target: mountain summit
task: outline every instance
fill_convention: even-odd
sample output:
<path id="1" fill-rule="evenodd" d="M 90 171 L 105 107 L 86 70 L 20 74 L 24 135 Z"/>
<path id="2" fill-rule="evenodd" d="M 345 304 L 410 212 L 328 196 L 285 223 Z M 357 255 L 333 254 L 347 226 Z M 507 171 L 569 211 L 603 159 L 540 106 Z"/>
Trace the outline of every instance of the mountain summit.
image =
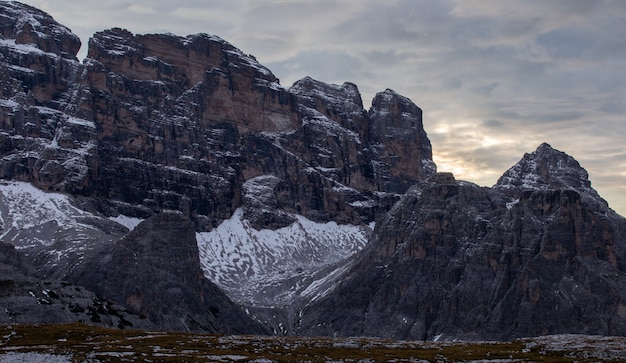
<path id="1" fill-rule="evenodd" d="M 564 153 L 553 148 L 548 143 L 542 143 L 534 152 L 525 154 L 523 158 L 516 164 L 505 172 L 498 180 L 494 187 L 502 189 L 510 188 L 545 189 L 570 188 L 587 193 L 593 193 L 598 194 L 591 187 L 587 171 L 572 157 Z"/>
<path id="2" fill-rule="evenodd" d="M 586 172 L 573 158 L 543 143 L 534 153 L 526 154 L 522 160 L 506 172 L 494 188 L 485 188 L 458 180 L 448 173 L 439 173 L 411 188 L 379 222 L 367 247 L 355 257 L 355 262 L 329 294 L 305 307 L 300 334 L 355 336 L 362 335 L 404 339 L 476 339 L 505 340 L 517 337 L 567 333 L 626 335 L 626 317 L 623 313 L 626 299 L 626 220 L 612 211 L 590 186 Z"/>

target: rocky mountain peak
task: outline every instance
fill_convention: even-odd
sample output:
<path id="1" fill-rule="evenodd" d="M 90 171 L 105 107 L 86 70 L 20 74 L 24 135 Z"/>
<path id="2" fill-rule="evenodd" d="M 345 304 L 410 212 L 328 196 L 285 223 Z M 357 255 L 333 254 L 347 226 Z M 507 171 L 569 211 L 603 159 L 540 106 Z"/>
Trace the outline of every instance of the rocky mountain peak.
<path id="1" fill-rule="evenodd" d="M 546 143 L 542 143 L 534 152 L 525 154 L 521 160 L 505 172 L 498 180 L 494 188 L 501 189 L 519 188 L 536 190 L 555 189 L 573 189 L 585 192 L 591 192 L 595 195 L 598 195 L 591 187 L 587 171 L 572 157 L 563 152 L 555 149 Z"/>
<path id="2" fill-rule="evenodd" d="M 354 258 L 354 264 L 333 291 L 305 308 L 302 331 L 311 335 L 371 335 L 405 339 L 486 339 L 505 340 L 517 337 L 577 332 L 610 335 L 626 335 L 625 294 L 626 220 L 608 208 L 590 187 L 586 173 L 575 159 L 543 143 L 509 170 L 493 189 L 454 179 L 450 173 L 438 173 L 410 188 L 386 215 L 378 220 L 373 234 L 364 250 Z"/>
<path id="3" fill-rule="evenodd" d="M 44 12 L 28 5 L 13 1 L 4 1 L 0 3 L 0 13 L 3 14 L 2 26 L 0 28 L 0 35 L 4 38 L 2 46 L 10 45 L 13 40 L 14 45 L 32 45 L 44 52 L 56 54 L 65 58 L 76 59 L 76 55 L 81 45 L 79 37 L 75 35 L 66 27 L 56 22 L 51 16 Z"/>
<path id="4" fill-rule="evenodd" d="M 191 87 L 204 81 L 206 71 L 219 70 L 226 73 L 234 72 L 241 73 L 251 78 L 277 84 L 278 80 L 271 71 L 256 61 L 254 57 L 245 53 L 219 37 L 202 33 L 190 35 L 184 37 L 171 34 L 134 34 L 125 29 L 117 28 L 111 28 L 94 34 L 89 43 L 88 57 L 101 62 L 105 67 L 119 70 L 121 74 L 129 74 L 138 79 L 149 80 L 175 80 L 185 87 Z"/>
<path id="5" fill-rule="evenodd" d="M 369 111 L 370 123 L 369 132 L 373 144 L 386 145 L 379 150 L 385 163 L 392 166 L 394 176 L 403 179 L 410 175 L 420 175 L 424 177 L 428 177 L 436 172 L 436 166 L 432 160 L 432 146 L 424 129 L 422 119 L 422 110 L 408 98 L 401 95 L 390 89 L 377 93 L 373 100 Z M 409 186 L 401 183 L 397 186 L 397 190 L 405 190 Z M 412 158 L 403 158 L 399 155 L 412 155 Z"/>
<path id="6" fill-rule="evenodd" d="M 231 216 L 236 209 L 254 198 L 250 198 L 242 183 L 260 176 L 276 176 L 276 208 L 300 214 L 319 221 L 333 219 L 354 223 L 368 222 L 392 204 L 396 194 L 402 193 L 414 182 L 428 176 L 434 170 L 430 143 L 421 125 L 421 111 L 407 99 L 393 93 L 403 107 L 389 106 L 389 110 L 370 115 L 364 108 L 357 86 L 348 82 L 338 85 L 327 84 L 308 77 L 298 82 L 289 90 L 282 87 L 275 76 L 255 59 L 219 37 L 210 35 L 134 34 L 120 27 L 95 33 L 89 42 L 88 56 L 83 64 L 43 52 L 34 46 L 26 52 L 14 47 L 0 47 L 5 59 L 2 84 L 10 84 L 11 93 L 3 94 L 0 108 L 9 109 L 0 119 L 3 132 L 1 177 L 33 182 L 38 186 L 85 197 L 85 205 L 109 215 L 121 214 L 144 218 L 164 210 L 179 210 L 193 218 L 200 230 L 210 229 Z M 276 227 L 294 220 L 276 215 L 255 219 Z M 15 20 L 7 16 L 0 19 L 1 28 L 13 29 Z M 14 16 L 30 19 L 35 15 L 26 10 Z M 33 149 L 45 156 L 29 162 Z M 402 127 L 408 122 L 415 128 Z M 370 195 L 371 191 L 386 193 Z"/>
<path id="7" fill-rule="evenodd" d="M 387 89 L 384 91 L 376 94 L 372 102 L 372 106 L 369 113 L 372 113 L 390 111 L 396 111 L 413 115 L 418 115 L 421 119 L 422 110 L 412 101 L 408 98 L 399 94 L 393 90 Z"/>
<path id="8" fill-rule="evenodd" d="M 323 99 L 324 103 L 328 105 L 336 105 L 335 108 L 353 111 L 361 111 L 363 107 L 361 96 L 357 86 L 353 83 L 349 82 L 345 82 L 341 85 L 330 84 L 316 80 L 308 76 L 295 82 L 289 90 L 294 93 L 300 96 L 307 97 L 311 99 Z"/>

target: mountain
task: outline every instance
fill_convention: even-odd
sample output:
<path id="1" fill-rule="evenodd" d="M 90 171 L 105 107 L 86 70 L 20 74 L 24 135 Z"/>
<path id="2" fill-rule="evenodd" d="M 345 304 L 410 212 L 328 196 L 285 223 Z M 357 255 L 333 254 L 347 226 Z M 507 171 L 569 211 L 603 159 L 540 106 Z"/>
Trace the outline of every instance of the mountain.
<path id="1" fill-rule="evenodd" d="M 2 11 L 22 22 L 8 20 L 1 48 L 3 73 L 6 78 L 2 99 L 4 122 L 1 177 L 31 182 L 42 189 L 65 192 L 81 198 L 84 207 L 104 214 L 146 218 L 163 210 L 179 210 L 194 220 L 197 230 L 207 232 L 232 216 L 244 199 L 243 183 L 253 178 L 268 175 L 280 179 L 273 209 L 303 216 L 316 221 L 369 222 L 389 207 L 388 194 L 403 193 L 411 183 L 435 172 L 430 144 L 422 125 L 421 110 L 409 100 L 388 90 L 376 96 L 371 111 L 364 111 L 358 89 L 353 85 L 335 86 L 305 78 L 288 90 L 281 87 L 273 74 L 253 58 L 218 37 L 201 34 L 180 37 L 168 34 L 135 35 L 118 27 L 97 33 L 89 41 L 88 57 L 82 64 L 58 49 L 79 50 L 64 45 L 74 35 L 41 12 L 15 2 L 2 3 Z M 249 215 L 257 229 L 282 227 L 294 221 L 283 213 Z M 36 46 L 45 41 L 20 38 L 24 27 L 38 29 L 31 34 L 58 45 L 45 51 Z"/>
<path id="2" fill-rule="evenodd" d="M 626 335 L 626 269 L 626 220 L 610 209 L 591 187 L 586 172 L 573 158 L 543 143 L 505 173 L 494 187 L 488 188 L 457 180 L 449 173 L 439 173 L 411 188 L 377 225 L 369 244 L 355 259 L 355 263 L 330 294 L 312 303 L 304 310 L 300 333 L 311 335 L 356 336 L 365 335 L 404 339 L 475 339 L 506 340 L 518 337 L 565 333 L 589 333 L 607 335 Z"/>
<path id="3" fill-rule="evenodd" d="M 120 312 L 103 319 L 109 326 L 127 322 L 164 329 L 246 334 L 369 336 L 405 339 L 501 339 L 560 333 L 626 335 L 625 283 L 626 225 L 592 187 L 587 173 L 575 159 L 545 143 L 524 157 L 489 188 L 454 179 L 451 173 L 437 173 L 419 106 L 391 89 L 378 92 L 367 111 L 354 83 L 329 84 L 306 77 L 285 89 L 267 67 L 226 41 L 214 35 L 134 34 L 118 27 L 98 32 L 89 41 L 87 58 L 80 63 L 75 57 L 81 43 L 71 31 L 44 12 L 18 2 L 0 2 L 0 240 L 7 272 L 0 303 L 25 302 L 24 323 L 44 319 L 39 301 L 54 301 L 54 311 L 73 310 L 71 288 L 81 289 L 81 304 L 89 312 L 106 300 Z M 90 316 L 66 313 L 50 314 L 46 322 L 86 321 Z M 59 305 L 38 287 L 53 286 Z"/>
<path id="4" fill-rule="evenodd" d="M 98 257 L 117 249 L 125 235 L 143 221 L 164 212 L 177 211 L 192 221 L 203 273 L 238 303 L 251 307 L 294 310 L 322 287 L 317 280 L 342 267 L 366 243 L 375 219 L 389 210 L 412 183 L 435 173 L 430 142 L 423 128 L 421 109 L 408 99 L 389 89 L 377 94 L 369 111 L 364 109 L 358 88 L 353 84 L 331 85 L 305 77 L 286 90 L 266 67 L 219 37 L 203 34 L 182 37 L 169 34 L 136 35 L 117 27 L 97 33 L 89 40 L 87 58 L 81 63 L 74 57 L 81 44 L 70 30 L 39 10 L 17 2 L 1 2 L 0 7 L 2 30 L 0 42 L 1 93 L 0 98 L 0 159 L 2 240 L 15 245 L 31 262 L 41 277 L 87 283 L 76 276 L 92 268 Z M 100 292 L 98 284 L 89 285 Z"/>

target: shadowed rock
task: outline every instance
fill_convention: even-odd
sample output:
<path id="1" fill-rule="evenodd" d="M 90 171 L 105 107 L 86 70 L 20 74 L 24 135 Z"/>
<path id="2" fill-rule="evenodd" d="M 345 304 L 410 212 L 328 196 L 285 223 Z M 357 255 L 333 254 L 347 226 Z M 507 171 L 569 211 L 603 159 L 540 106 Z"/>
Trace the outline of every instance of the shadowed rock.
<path id="1" fill-rule="evenodd" d="M 109 327 L 154 329 L 155 325 L 140 315 L 131 313 L 125 308 L 108 300 L 102 298 L 82 287 L 65 282 L 37 278 L 33 274 L 34 269 L 28 264 L 26 259 L 11 245 L 0 242 L 0 324 L 49 324 L 79 322 Z"/>
<path id="2" fill-rule="evenodd" d="M 364 335 L 408 339 L 483 339 L 506 340 L 517 337 L 565 333 L 626 335 L 626 263 L 626 220 L 612 211 L 590 186 L 586 172 L 570 157 L 544 144 L 508 171 L 495 188 L 486 188 L 456 180 L 449 174 L 438 174 L 410 189 L 377 225 L 371 242 L 357 259 L 356 265 L 333 292 L 306 309 L 301 332 L 314 335 Z M 511 178 L 512 170 L 522 170 L 519 178 L 534 181 L 516 185 L 519 179 Z M 529 160 L 538 160 L 537 167 L 528 168 Z"/>
<path id="3" fill-rule="evenodd" d="M 249 317 L 238 307 L 217 287 L 206 279 L 201 270 L 194 230 L 191 221 L 180 213 L 169 212 L 156 215 L 139 224 L 135 229 L 111 247 L 99 253 L 67 277 L 70 281 L 88 288 L 107 298 L 124 304 L 133 312 L 144 315 L 160 329 L 171 330 L 183 330 L 227 333 L 236 334 L 260 334 L 265 333 L 264 329 Z"/>

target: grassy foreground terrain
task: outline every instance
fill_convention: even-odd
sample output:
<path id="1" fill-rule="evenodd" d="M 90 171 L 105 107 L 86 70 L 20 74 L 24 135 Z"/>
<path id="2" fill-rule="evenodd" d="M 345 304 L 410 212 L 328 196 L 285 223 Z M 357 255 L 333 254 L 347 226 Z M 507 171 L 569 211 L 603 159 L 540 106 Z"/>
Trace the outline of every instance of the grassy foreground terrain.
<path id="1" fill-rule="evenodd" d="M 394 341 L 365 338 L 324 338 L 245 336 L 227 336 L 169 332 L 155 332 L 109 329 L 79 324 L 61 325 L 13 325 L 0 327 L 0 362 L 44 362 L 48 363 L 67 362 L 309 362 L 522 362 L 626 362 L 626 338 L 571 335 L 552 336 L 518 340 L 511 342 L 422 342 Z"/>

